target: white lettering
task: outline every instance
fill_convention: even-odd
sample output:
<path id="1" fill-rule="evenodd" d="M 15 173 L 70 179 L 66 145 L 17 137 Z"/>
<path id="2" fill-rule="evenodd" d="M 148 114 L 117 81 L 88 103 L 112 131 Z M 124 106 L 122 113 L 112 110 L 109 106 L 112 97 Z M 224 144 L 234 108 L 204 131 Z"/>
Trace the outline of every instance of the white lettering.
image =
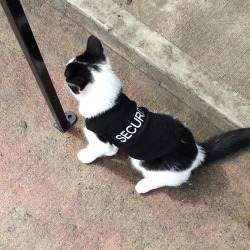
<path id="1" fill-rule="evenodd" d="M 145 117 L 145 115 L 141 110 L 140 112 L 139 108 L 135 115 L 135 118 L 137 118 L 141 121 L 143 121 L 142 117 Z"/>
<path id="2" fill-rule="evenodd" d="M 129 130 L 129 128 L 133 128 L 130 124 L 126 129 L 127 132 L 131 134 L 135 134 L 137 130 L 135 127 L 133 131 Z"/>
<path id="3" fill-rule="evenodd" d="M 136 128 L 140 128 L 142 123 L 136 118 L 133 119 L 136 120 L 138 123 L 138 125 L 135 125 L 135 124 L 131 122 L 130 124 Z"/>
<path id="4" fill-rule="evenodd" d="M 129 139 L 133 136 L 131 135 L 130 135 L 124 131 L 123 131 L 119 134 L 125 137 L 127 139 Z"/>
<path id="5" fill-rule="evenodd" d="M 126 142 L 128 140 L 126 138 L 120 135 L 117 135 L 116 138 L 117 139 L 121 141 L 122 142 Z"/>
<path id="6" fill-rule="evenodd" d="M 125 142 L 131 138 L 138 130 L 142 125 L 142 124 L 144 121 L 145 114 L 141 110 L 137 109 L 137 112 L 136 112 L 132 122 L 126 127 L 126 129 L 121 132 L 119 133 L 121 134 L 116 135 L 116 139 L 120 140 L 121 143 Z"/>

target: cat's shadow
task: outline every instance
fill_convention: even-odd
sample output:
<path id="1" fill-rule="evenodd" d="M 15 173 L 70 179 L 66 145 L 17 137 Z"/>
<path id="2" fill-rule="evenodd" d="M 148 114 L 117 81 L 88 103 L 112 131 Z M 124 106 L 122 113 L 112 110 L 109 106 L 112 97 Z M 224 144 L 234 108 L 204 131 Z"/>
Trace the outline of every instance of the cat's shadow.
<path id="1" fill-rule="evenodd" d="M 190 177 L 189 182 L 179 187 L 165 187 L 150 191 L 144 196 L 154 196 L 163 193 L 171 198 L 171 199 L 193 204 L 198 203 L 208 203 L 212 202 L 219 196 L 223 196 L 227 190 L 228 182 L 225 171 L 220 167 L 221 163 L 217 161 L 217 163 L 205 166 L 193 171 L 191 178 Z M 129 181 L 134 187 L 138 181 L 142 179 L 142 175 L 133 169 L 129 160 L 127 156 L 121 152 L 118 152 L 118 154 L 111 158 L 101 158 L 96 161 L 96 164 L 110 170 L 117 175 Z M 110 165 L 110 159 L 113 162 Z"/>
<path id="2" fill-rule="evenodd" d="M 167 195 L 173 199 L 186 203 L 190 203 L 194 204 L 199 203 L 204 203 L 204 204 L 213 202 L 217 197 L 224 196 L 228 186 L 228 182 L 225 171 L 219 166 L 221 165 L 217 163 L 217 164 L 205 166 L 193 171 L 188 183 L 176 188 L 164 188 L 163 192 Z"/>

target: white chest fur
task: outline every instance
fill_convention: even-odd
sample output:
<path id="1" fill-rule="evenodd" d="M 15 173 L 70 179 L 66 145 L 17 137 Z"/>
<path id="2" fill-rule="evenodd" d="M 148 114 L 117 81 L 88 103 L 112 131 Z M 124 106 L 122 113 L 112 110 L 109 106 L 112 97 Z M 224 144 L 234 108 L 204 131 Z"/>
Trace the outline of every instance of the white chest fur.
<path id="1" fill-rule="evenodd" d="M 104 112 L 114 106 L 117 97 L 121 90 L 121 85 L 120 81 L 113 72 L 109 64 L 100 65 L 100 72 L 93 70 L 92 74 L 93 78 L 93 83 L 88 84 L 83 91 L 81 91 L 79 95 L 75 95 L 79 102 L 79 112 L 86 118 L 93 117 L 99 114 Z"/>

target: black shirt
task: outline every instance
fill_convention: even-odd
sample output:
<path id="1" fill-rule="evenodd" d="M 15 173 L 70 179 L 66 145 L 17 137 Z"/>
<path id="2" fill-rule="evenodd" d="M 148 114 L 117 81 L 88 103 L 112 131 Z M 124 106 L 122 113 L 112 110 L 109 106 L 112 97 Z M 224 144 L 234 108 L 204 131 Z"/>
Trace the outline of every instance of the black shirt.
<path id="1" fill-rule="evenodd" d="M 86 128 L 106 139 L 108 142 L 113 144 L 133 158 L 143 160 L 151 160 L 159 158 L 170 152 L 177 142 L 179 137 L 179 133 L 176 120 L 170 116 L 163 114 L 149 112 L 146 108 L 142 107 L 138 108 L 135 102 L 130 100 L 125 94 L 121 93 L 117 99 L 116 105 L 107 111 L 95 117 L 86 119 Z"/>

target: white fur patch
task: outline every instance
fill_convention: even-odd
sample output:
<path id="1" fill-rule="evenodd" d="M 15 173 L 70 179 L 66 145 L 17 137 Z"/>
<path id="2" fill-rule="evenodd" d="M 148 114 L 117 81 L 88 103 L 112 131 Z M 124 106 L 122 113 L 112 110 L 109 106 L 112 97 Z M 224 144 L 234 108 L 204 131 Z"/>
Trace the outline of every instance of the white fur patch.
<path id="1" fill-rule="evenodd" d="M 197 157 L 195 159 L 191 165 L 187 170 L 181 171 L 180 172 L 169 170 L 162 171 L 158 171 L 146 170 L 142 165 L 141 161 L 136 159 L 131 158 L 132 165 L 133 165 L 135 169 L 142 173 L 143 177 L 145 178 L 138 182 L 135 188 L 138 193 L 145 193 L 151 190 L 166 186 L 179 186 L 188 181 L 189 178 L 191 174 L 192 170 L 196 168 L 201 164 L 205 157 L 203 150 L 199 145 L 197 145 L 198 151 Z"/>
<path id="2" fill-rule="evenodd" d="M 88 84 L 83 91 L 80 91 L 80 94 L 74 96 L 80 101 L 79 112 L 86 118 L 90 118 L 98 115 L 106 111 L 114 106 L 117 97 L 121 90 L 121 85 L 120 81 L 116 76 L 112 70 L 111 66 L 107 63 L 99 65 L 101 72 L 93 70 L 92 75 L 94 79 L 93 83 Z"/>
<path id="3" fill-rule="evenodd" d="M 85 135 L 89 143 L 88 146 L 80 151 L 79 152 L 77 156 L 80 161 L 87 164 L 92 162 L 96 159 L 102 156 L 112 156 L 116 154 L 118 150 L 119 149 L 115 146 L 109 143 L 105 143 L 99 140 L 95 133 L 89 130 L 85 127 L 84 130 Z"/>

